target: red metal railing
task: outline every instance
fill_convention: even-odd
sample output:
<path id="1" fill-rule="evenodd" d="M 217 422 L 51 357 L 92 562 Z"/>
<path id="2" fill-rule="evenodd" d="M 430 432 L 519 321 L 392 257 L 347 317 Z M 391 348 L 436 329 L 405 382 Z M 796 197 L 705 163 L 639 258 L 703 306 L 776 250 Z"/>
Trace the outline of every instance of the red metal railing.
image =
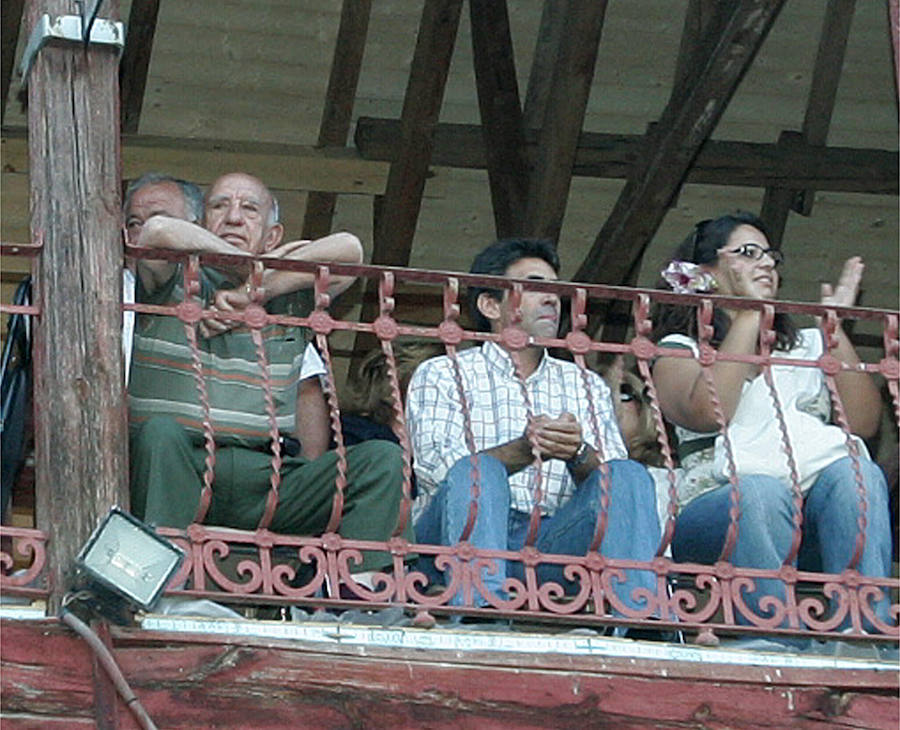
<path id="1" fill-rule="evenodd" d="M 883 375 L 888 383 L 894 420 L 900 422 L 900 346 L 897 311 L 685 295 L 632 288 L 499 278 L 420 270 L 266 260 L 266 267 L 315 273 L 315 309 L 306 317 L 272 315 L 253 303 L 243 313 L 206 311 L 191 297 L 199 288 L 200 257 L 133 249 L 135 256 L 183 261 L 186 300 L 174 306 L 125 305 L 135 312 L 180 317 L 192 348 L 207 451 L 201 503 L 196 520 L 202 523 L 214 484 L 216 443 L 197 347 L 196 325 L 205 317 L 239 319 L 255 334 L 260 369 L 269 383 L 260 329 L 270 323 L 311 328 L 326 367 L 328 400 L 338 468 L 332 512 L 325 534 L 317 537 L 282 535 L 267 530 L 278 503 L 281 455 L 273 403 L 267 398 L 272 446 L 272 475 L 268 504 L 256 531 L 246 532 L 193 523 L 187 530 L 159 529 L 185 550 L 188 558 L 172 581 L 173 593 L 230 602 L 374 607 L 403 604 L 428 623 L 432 612 L 496 615 L 583 624 L 634 625 L 652 619 L 654 625 L 700 631 L 701 640 L 712 630 L 829 636 L 857 637 L 897 640 L 900 580 L 866 577 L 855 570 L 865 543 L 865 503 L 859 453 L 850 432 L 834 377 L 844 369 Z M 528 403 L 516 352 L 530 343 L 522 331 L 510 327 L 498 335 L 464 330 L 460 323 L 459 284 L 508 288 L 515 308 L 524 290 L 551 291 L 571 301 L 572 329 L 559 338 L 532 338 L 531 343 L 568 350 L 586 378 L 586 357 L 592 353 L 630 354 L 635 358 L 655 420 L 660 450 L 669 475 L 669 504 L 656 557 L 650 563 L 608 559 L 596 552 L 606 528 L 605 511 L 598 517 L 591 550 L 583 556 L 541 554 L 533 545 L 540 513 L 535 506 L 524 549 L 517 551 L 479 550 L 466 541 L 477 516 L 478 464 L 473 457 L 472 500 L 462 542 L 452 546 L 413 544 L 399 537 L 411 513 L 411 447 L 406 430 L 392 342 L 402 335 L 441 341 L 454 364 L 459 344 L 496 340 L 510 350 Z M 729 457 L 732 489 L 729 530 L 720 560 L 713 565 L 679 564 L 665 556 L 677 515 L 674 463 L 651 371 L 651 362 L 662 350 L 649 339 L 652 303 L 687 303 L 697 308 L 699 358 L 713 402 L 719 403 L 709 367 L 717 360 L 751 362 L 760 366 L 772 397 L 792 478 L 794 533 L 790 550 L 779 570 L 739 568 L 728 562 L 738 534 L 737 480 L 724 416 L 717 404 L 717 417 Z M 340 522 L 346 484 L 346 455 L 338 410 L 329 336 L 338 331 L 366 332 L 376 336 L 387 359 L 393 402 L 394 430 L 404 454 L 403 499 L 395 534 L 385 543 L 344 539 L 334 531 Z M 860 511 L 855 553 L 841 574 L 802 572 L 793 567 L 802 536 L 801 495 L 796 463 L 769 367 L 776 364 L 821 368 L 832 398 L 836 423 L 844 430 L 856 477 Z M 851 368 L 827 353 L 816 361 L 787 360 L 772 351 L 776 312 L 822 316 L 824 339 L 832 347 L 839 318 L 879 322 L 883 335 L 883 358 Z M 719 307 L 760 309 L 762 316 L 759 354 L 751 356 L 718 353 L 711 345 L 713 300 Z M 331 317 L 327 292 L 331 273 L 379 279 L 379 315 L 373 322 L 351 322 Z M 8 575 L 14 557 L 3 552 L 3 592 L 40 596 L 45 536 L 40 531 L 3 528 L 2 534 L 32 557 L 25 574 Z M 395 316 L 395 286 L 398 281 L 441 288 L 443 320 L 427 325 L 399 321 Z M 631 302 L 634 337 L 627 343 L 593 341 L 586 332 L 589 302 Z M 627 570 L 646 569 L 656 575 L 656 589 L 633 596 L 642 608 L 628 607 L 613 590 Z M 356 582 L 352 570 L 367 550 L 388 550 L 393 557 L 392 570 L 377 574 L 373 589 Z M 762 578 L 779 579 L 785 585 L 785 598 L 770 597 L 770 615 L 758 615 L 747 603 L 743 594 Z M 481 577 L 499 559 L 521 564 L 524 579 L 506 578 L 504 596 L 490 592 Z M 452 567 L 450 585 L 430 587 L 427 577 L 407 561 L 413 555 L 434 557 L 439 567 Z M 561 584 L 537 579 L 538 565 L 561 565 L 578 592 L 567 596 Z M 872 607 L 883 591 L 891 595 L 891 625 L 881 620 Z M 325 583 L 347 586 L 341 599 L 322 596 Z M 610 504 L 609 470 L 601 466 L 602 502 Z M 204 254 L 203 264 L 227 263 L 237 257 Z M 695 357 L 688 350 L 665 350 L 668 357 Z M 476 450 L 470 429 L 465 436 L 471 453 Z M 461 592 L 463 605 L 449 605 L 456 592 Z M 541 484 L 536 480 L 534 504 L 539 505 Z M 478 596 L 488 603 L 477 608 Z"/>

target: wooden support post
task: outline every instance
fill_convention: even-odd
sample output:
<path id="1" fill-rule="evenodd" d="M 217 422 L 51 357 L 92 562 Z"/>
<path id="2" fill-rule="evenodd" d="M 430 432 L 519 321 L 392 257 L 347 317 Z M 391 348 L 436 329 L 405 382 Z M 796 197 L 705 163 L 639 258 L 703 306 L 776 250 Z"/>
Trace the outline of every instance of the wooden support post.
<path id="1" fill-rule="evenodd" d="M 115 48 L 74 44 L 47 44 L 37 55 L 28 80 L 31 223 L 32 236 L 45 244 L 36 273 L 35 300 L 42 308 L 34 343 L 36 500 L 38 526 L 49 533 L 50 611 L 58 610 L 73 559 L 112 504 L 128 507 L 127 435 L 121 338 L 122 268 L 118 74 L 118 57 Z M 78 13 L 75 2 L 44 0 L 29 4 L 29 30 L 44 12 L 53 16 Z M 116 20 L 117 2 L 103 4 L 103 16 Z"/>

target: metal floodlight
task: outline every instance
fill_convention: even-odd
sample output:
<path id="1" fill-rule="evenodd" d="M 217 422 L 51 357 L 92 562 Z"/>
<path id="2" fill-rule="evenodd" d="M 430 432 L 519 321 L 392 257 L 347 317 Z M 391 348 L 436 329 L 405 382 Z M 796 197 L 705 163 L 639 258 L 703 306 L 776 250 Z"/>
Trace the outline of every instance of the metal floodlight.
<path id="1" fill-rule="evenodd" d="M 94 532 L 76 559 L 76 569 L 91 583 L 146 611 L 152 610 L 170 579 L 180 566 L 184 558 L 184 551 L 155 532 L 141 521 L 117 507 L 113 507 Z"/>

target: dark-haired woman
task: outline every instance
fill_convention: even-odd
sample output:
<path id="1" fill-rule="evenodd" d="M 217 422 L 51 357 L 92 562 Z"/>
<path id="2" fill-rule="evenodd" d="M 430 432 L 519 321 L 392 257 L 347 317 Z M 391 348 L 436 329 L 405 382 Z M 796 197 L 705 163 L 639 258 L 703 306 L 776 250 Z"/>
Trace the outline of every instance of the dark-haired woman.
<path id="1" fill-rule="evenodd" d="M 709 388 L 698 360 L 695 307 L 666 306 L 658 313 L 655 337 L 661 346 L 692 349 L 696 358 L 660 357 L 652 368 L 664 414 L 675 426 L 684 475 L 679 485 L 679 512 L 672 544 L 675 560 L 710 564 L 718 561 L 730 522 L 731 491 L 724 440 L 720 434 Z M 831 403 L 822 372 L 816 367 L 770 366 L 799 475 L 802 496 L 802 541 L 798 558 L 799 568 L 838 574 L 847 568 L 854 551 L 858 530 L 859 500 L 854 467 L 844 431 L 831 423 Z M 759 365 L 718 360 L 710 368 L 727 427 L 737 473 L 740 504 L 737 541 L 730 559 L 736 566 L 778 569 L 791 548 L 794 510 L 790 471 L 772 398 Z M 769 300 L 777 298 L 783 255 L 770 246 L 763 223 L 751 213 L 739 213 L 700 223 L 678 249 L 662 277 L 676 292 L 712 292 L 727 296 Z M 870 459 L 862 441 L 877 431 L 881 404 L 877 388 L 866 373 L 843 371 L 834 377 L 859 455 L 858 462 L 866 493 L 866 542 L 856 570 L 867 576 L 889 576 L 891 556 L 886 487 L 882 472 Z M 757 355 L 762 314 L 759 309 L 715 309 L 712 343 L 721 354 Z M 775 316 L 775 357 L 816 361 L 823 353 L 823 335 L 817 328 L 797 330 L 786 315 Z M 836 306 L 853 306 L 864 267 L 859 257 L 847 260 L 836 288 L 823 283 L 821 303 Z M 756 589 L 744 595 L 751 610 L 758 615 L 772 617 L 760 600 L 766 593 L 784 600 L 784 586 L 778 579 L 756 580 Z M 860 362 L 849 340 L 839 326 L 833 355 L 848 365 Z M 888 598 L 872 602 L 879 618 L 888 623 Z"/>

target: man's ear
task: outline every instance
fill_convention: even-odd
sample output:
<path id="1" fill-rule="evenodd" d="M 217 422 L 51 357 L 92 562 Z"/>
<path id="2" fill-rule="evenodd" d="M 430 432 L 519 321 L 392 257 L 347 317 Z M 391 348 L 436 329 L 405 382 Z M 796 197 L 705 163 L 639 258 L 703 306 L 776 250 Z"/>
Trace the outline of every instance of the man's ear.
<path id="1" fill-rule="evenodd" d="M 279 246 L 284 236 L 284 226 L 280 223 L 276 223 L 269 227 L 264 240 L 264 253 L 268 253 Z"/>
<path id="2" fill-rule="evenodd" d="M 490 321 L 493 322 L 500 319 L 501 315 L 500 301 L 486 291 L 479 294 L 477 302 L 477 308 L 480 313 Z"/>

